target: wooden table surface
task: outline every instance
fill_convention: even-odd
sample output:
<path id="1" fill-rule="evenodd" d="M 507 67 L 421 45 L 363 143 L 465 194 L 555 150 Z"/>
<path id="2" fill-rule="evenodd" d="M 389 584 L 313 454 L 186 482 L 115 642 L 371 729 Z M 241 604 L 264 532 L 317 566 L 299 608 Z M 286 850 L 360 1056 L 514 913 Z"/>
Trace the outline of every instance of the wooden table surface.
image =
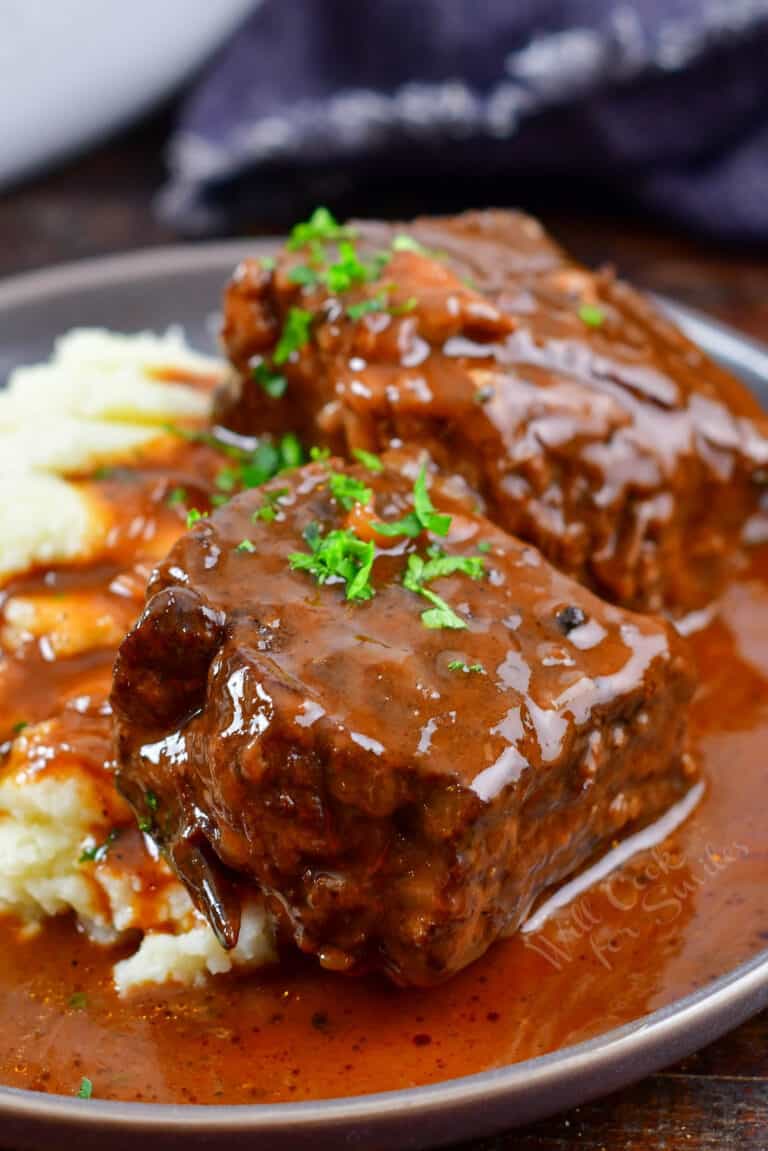
<path id="1" fill-rule="evenodd" d="M 630 1088 L 560 1116 L 493 1139 L 462 1147 L 461 1151 L 613 1151 L 766 1151 L 768 1147 L 768 1011 L 695 1056 Z M 162 143 L 169 119 L 164 114 L 110 145 L 52 175 L 47 175 L 0 195 L 0 276 L 63 261 L 179 240 L 152 215 L 153 194 L 163 178 Z M 542 215 L 559 238 L 587 263 L 610 262 L 638 284 L 668 294 L 768 341 L 768 251 L 724 251 L 627 217 L 611 218 L 604 208 L 599 216 L 593 207 L 590 215 L 563 212 L 554 205 Z M 365 214 L 366 203 L 353 205 L 357 214 Z"/>

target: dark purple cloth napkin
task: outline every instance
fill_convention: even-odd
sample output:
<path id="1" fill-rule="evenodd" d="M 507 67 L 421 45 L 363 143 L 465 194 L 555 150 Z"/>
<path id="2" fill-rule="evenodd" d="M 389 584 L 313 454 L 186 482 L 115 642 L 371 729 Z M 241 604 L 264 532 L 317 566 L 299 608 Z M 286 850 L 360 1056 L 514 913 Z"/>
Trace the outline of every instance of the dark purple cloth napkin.
<path id="1" fill-rule="evenodd" d="M 321 202 L 357 213 L 516 204 L 532 182 L 545 192 L 549 205 L 566 207 L 575 187 L 658 214 L 684 226 L 722 237 L 768 241 L 768 0 L 373 0 L 263 0 L 187 97 L 169 147 L 170 178 L 158 205 L 165 219 L 186 234 L 222 233 L 268 222 L 281 226 Z"/>

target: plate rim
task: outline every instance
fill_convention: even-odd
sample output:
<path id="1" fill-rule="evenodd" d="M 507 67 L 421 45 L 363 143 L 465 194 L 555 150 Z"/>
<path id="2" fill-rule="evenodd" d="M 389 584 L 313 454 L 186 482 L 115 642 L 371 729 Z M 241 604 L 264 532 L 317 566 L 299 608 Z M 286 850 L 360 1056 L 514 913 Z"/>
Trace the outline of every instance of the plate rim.
<path id="1" fill-rule="evenodd" d="M 588 1075 L 593 1084 L 577 1094 L 580 1103 L 622 1087 L 716 1039 L 768 1005 L 768 947 L 695 991 L 634 1020 L 575 1044 L 527 1060 L 436 1083 L 362 1095 L 295 1102 L 259 1104 L 171 1104 L 87 1099 L 0 1085 L 0 1118 L 12 1118 L 15 1123 L 56 1125 L 59 1132 L 74 1127 L 87 1131 L 131 1128 L 132 1134 L 211 1135 L 271 1133 L 291 1136 L 322 1131 L 357 1122 L 380 1128 L 393 1123 L 442 1118 L 449 1123 L 440 1138 L 461 1139 L 464 1130 L 456 1119 L 478 1103 L 489 1109 L 520 1099 L 525 1091 L 556 1089 L 561 1079 L 586 1086 Z M 227 271 L 246 257 L 272 250 L 280 244 L 279 235 L 180 245 L 154 246 L 34 269 L 0 280 L 0 308 L 24 306 L 41 298 L 180 273 Z M 747 373 L 768 380 L 768 346 L 697 310 L 658 295 L 662 308 L 711 354 L 730 358 Z M 565 1095 L 551 1105 L 535 1107 L 525 1118 L 542 1117 L 574 1102 Z M 477 1115 L 476 1134 L 485 1135 L 505 1124 L 484 1122 Z"/>

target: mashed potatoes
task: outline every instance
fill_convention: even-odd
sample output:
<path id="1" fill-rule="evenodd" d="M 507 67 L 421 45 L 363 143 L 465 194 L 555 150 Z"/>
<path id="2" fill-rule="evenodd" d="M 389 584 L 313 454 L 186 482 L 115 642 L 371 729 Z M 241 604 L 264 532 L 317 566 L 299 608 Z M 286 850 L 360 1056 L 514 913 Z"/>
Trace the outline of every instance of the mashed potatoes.
<path id="1" fill-rule="evenodd" d="M 149 454 L 161 457 L 169 423 L 203 423 L 210 414 L 212 386 L 222 377 L 222 363 L 191 351 L 174 329 L 162 337 L 146 333 L 128 337 L 94 329 L 79 329 L 58 340 L 50 362 L 16 369 L 0 397 L 0 537 L 4 542 L 0 554 L 0 580 L 36 565 L 95 558 L 107 539 L 113 521 L 112 509 L 85 483 L 76 481 L 107 465 L 138 463 Z"/>
<path id="2" fill-rule="evenodd" d="M 0 911 L 14 915 L 24 931 L 36 931 L 46 917 L 70 911 L 93 940 L 104 945 L 136 937 L 136 952 L 114 966 L 115 983 L 121 994 L 140 984 L 174 981 L 193 984 L 210 975 L 274 960 L 273 928 L 263 908 L 255 903 L 245 909 L 238 948 L 225 953 L 175 877 L 136 826 L 132 812 L 115 790 L 111 764 L 110 719 L 107 705 L 89 698 L 73 698 L 48 719 L 17 730 L 0 763 Z M 96 468 L 162 459 L 169 421 L 201 426 L 209 415 L 212 387 L 221 377 L 221 363 L 189 350 L 179 334 L 124 336 L 83 329 L 58 340 L 51 362 L 16 370 L 0 400 L 0 583 L 31 568 L 98 559 L 113 535 L 117 511 L 88 479 Z M 19 590 L 5 599 L 0 617 L 0 650 L 6 659 L 22 659 L 28 645 L 38 645 L 47 660 L 65 660 L 116 648 L 138 607 L 127 595 L 132 580 L 127 576 L 124 589 L 50 595 Z"/>

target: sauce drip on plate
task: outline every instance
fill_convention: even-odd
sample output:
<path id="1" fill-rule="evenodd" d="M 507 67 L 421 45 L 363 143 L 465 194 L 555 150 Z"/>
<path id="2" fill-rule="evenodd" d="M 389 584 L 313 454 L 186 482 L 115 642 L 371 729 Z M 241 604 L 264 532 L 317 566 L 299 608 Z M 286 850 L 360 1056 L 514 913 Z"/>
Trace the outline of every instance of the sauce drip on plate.
<path id="1" fill-rule="evenodd" d="M 444 985 L 427 991 L 398 990 L 377 979 L 342 979 L 298 958 L 244 979 L 224 978 L 197 989 L 155 988 L 120 1001 L 110 985 L 114 951 L 101 951 L 77 933 L 67 919 L 52 921 L 36 936 L 19 943 L 12 923 L 0 923 L 0 1029 L 0 1080 L 13 1086 L 73 1094 L 84 1074 L 93 1081 L 95 1097 L 129 1100 L 213 1103 L 279 1102 L 366 1093 L 439 1081 L 543 1054 L 635 1019 L 707 983 L 768 945 L 768 821 L 764 803 L 768 733 L 768 548 L 754 551 L 749 567 L 726 589 L 719 617 L 689 638 L 702 675 L 692 709 L 692 729 L 703 756 L 708 791 L 693 817 L 659 847 L 643 853 L 551 916 L 541 929 L 495 945 L 485 957 Z"/>

